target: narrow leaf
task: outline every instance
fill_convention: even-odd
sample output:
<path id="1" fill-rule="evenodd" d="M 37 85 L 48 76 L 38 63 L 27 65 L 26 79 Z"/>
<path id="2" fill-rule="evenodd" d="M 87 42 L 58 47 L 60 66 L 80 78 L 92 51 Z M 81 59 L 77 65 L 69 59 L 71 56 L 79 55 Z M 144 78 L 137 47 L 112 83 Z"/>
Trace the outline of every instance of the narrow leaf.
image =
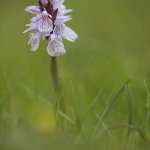
<path id="1" fill-rule="evenodd" d="M 59 106 L 60 96 L 59 94 L 57 101 L 55 109 L 55 125 L 56 127 L 57 118 L 59 111 Z"/>
<path id="2" fill-rule="evenodd" d="M 125 87 L 127 100 L 128 110 L 128 124 L 131 125 L 132 123 L 132 101 L 130 88 L 129 84 L 126 84 Z"/>
<path id="3" fill-rule="evenodd" d="M 92 137 L 94 137 L 94 136 L 97 131 L 99 126 L 102 121 L 108 114 L 116 104 L 119 100 L 123 94 L 125 90 L 125 85 L 131 80 L 129 79 L 123 86 L 119 91 L 115 97 L 104 111 L 98 121 L 96 125 L 95 126 Z"/>

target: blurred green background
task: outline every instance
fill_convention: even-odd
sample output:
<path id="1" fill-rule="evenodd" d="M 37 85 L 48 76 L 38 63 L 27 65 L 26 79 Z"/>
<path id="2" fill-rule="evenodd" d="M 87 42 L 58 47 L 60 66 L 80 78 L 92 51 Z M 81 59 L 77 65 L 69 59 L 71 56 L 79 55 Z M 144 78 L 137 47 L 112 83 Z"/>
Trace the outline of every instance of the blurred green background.
<path id="1" fill-rule="evenodd" d="M 67 23 L 79 36 L 78 40 L 73 43 L 64 40 L 64 44 L 67 52 L 66 54 L 57 58 L 58 64 L 58 70 L 61 82 L 62 93 L 66 109 L 65 114 L 74 121 L 76 114 L 74 111 L 74 95 L 75 93 L 75 102 L 78 108 L 78 116 L 82 118 L 85 111 L 99 93 L 101 93 L 99 98 L 90 110 L 82 125 L 84 133 L 84 137 L 76 131 L 73 125 L 66 121 L 63 122 L 63 117 L 58 115 L 58 125 L 54 123 L 55 113 L 54 108 L 55 108 L 58 95 L 53 85 L 49 72 L 50 58 L 46 51 L 47 41 L 41 41 L 40 46 L 36 52 L 31 52 L 30 48 L 27 44 L 29 38 L 28 34 L 21 33 L 27 29 L 25 25 L 29 23 L 33 15 L 24 11 L 25 7 L 38 4 L 37 0 L 26 0 L 22 1 L 17 0 L 11 1 L 1 1 L 0 18 L 1 18 L 0 31 L 0 102 L 0 150 L 26 150 L 73 149 L 115 149 L 122 150 L 126 144 L 125 140 L 127 129 L 115 130 L 113 138 L 105 133 L 96 143 L 86 146 L 89 141 L 97 119 L 95 112 L 100 115 L 127 80 L 131 77 L 130 85 L 132 98 L 133 120 L 133 125 L 139 126 L 150 141 L 150 133 L 148 130 L 149 124 L 149 116 L 144 114 L 149 114 L 149 108 L 145 105 L 148 100 L 148 93 L 144 84 L 145 79 L 148 89 L 150 89 L 150 0 L 82 0 L 78 1 L 72 0 L 66 0 L 64 4 L 68 7 L 74 10 L 71 14 L 73 19 Z M 104 121 L 109 126 L 118 123 L 127 123 L 128 114 L 125 93 Z M 126 149 L 139 149 L 143 150 L 148 149 L 150 145 L 143 141 L 136 132 L 130 139 L 127 145 Z M 102 126 L 97 132 L 104 130 Z M 70 82 L 71 81 L 74 90 L 74 94 Z"/>

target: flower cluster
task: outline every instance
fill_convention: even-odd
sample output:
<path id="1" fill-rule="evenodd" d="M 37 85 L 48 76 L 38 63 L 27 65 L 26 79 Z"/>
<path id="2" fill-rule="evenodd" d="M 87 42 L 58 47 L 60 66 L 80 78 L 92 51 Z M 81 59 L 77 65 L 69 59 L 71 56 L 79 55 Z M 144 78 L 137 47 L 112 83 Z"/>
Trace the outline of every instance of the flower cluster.
<path id="1" fill-rule="evenodd" d="M 29 28 L 22 33 L 30 32 L 30 38 L 28 44 L 31 44 L 31 50 L 34 51 L 39 47 L 40 38 L 41 36 L 43 40 L 46 39 L 48 40 L 48 44 L 47 49 L 48 54 L 49 54 L 54 57 L 57 56 L 64 54 L 66 51 L 62 42 L 62 37 L 72 42 L 74 42 L 78 37 L 78 36 L 71 28 L 67 27 L 64 23 L 72 19 L 71 18 L 70 16 L 65 16 L 65 14 L 70 12 L 73 10 L 71 9 L 65 9 L 67 8 L 63 5 L 62 5 L 65 0 L 54 0 L 51 2 L 48 0 L 39 0 L 39 6 L 30 6 L 25 9 L 27 11 L 31 13 L 36 14 L 36 16 L 31 19 L 31 23 L 26 26 L 29 26 Z"/>

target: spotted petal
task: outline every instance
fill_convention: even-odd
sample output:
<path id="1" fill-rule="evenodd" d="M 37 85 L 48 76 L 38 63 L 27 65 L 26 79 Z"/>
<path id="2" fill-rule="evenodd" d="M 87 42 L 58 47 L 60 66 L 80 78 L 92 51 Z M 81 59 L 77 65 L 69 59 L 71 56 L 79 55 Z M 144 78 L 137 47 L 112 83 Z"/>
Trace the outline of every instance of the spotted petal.
<path id="1" fill-rule="evenodd" d="M 51 20 L 47 17 L 43 18 L 38 21 L 38 29 L 40 32 L 45 34 L 45 36 L 49 36 L 51 31 L 53 30 L 53 24 Z"/>
<path id="2" fill-rule="evenodd" d="M 65 27 L 65 31 L 63 35 L 62 36 L 69 41 L 74 42 L 78 37 L 78 35 L 70 28 L 66 26 Z"/>
<path id="3" fill-rule="evenodd" d="M 54 57 L 57 56 L 63 55 L 66 51 L 62 42 L 61 42 L 56 39 L 52 40 L 50 40 L 48 46 L 47 45 L 47 50 L 48 54 Z"/>
<path id="4" fill-rule="evenodd" d="M 65 26 L 62 22 L 62 24 L 59 24 L 55 26 L 53 33 L 57 36 L 59 36 L 57 37 L 61 36 L 65 34 Z"/>
<path id="5" fill-rule="evenodd" d="M 61 23 L 63 24 L 59 24 L 55 26 L 54 31 L 53 33 L 57 36 L 60 37 L 61 36 L 69 41 L 74 42 L 78 37 L 78 35 L 70 28 L 66 26 L 64 25 L 66 24 Z"/>
<path id="6" fill-rule="evenodd" d="M 54 22 L 55 25 L 66 22 L 72 19 L 70 16 L 57 16 L 55 21 Z"/>
<path id="7" fill-rule="evenodd" d="M 28 43 L 29 44 L 31 44 L 31 50 L 33 51 L 37 50 L 37 49 L 39 46 L 40 36 L 38 35 L 41 35 L 37 33 L 35 34 L 31 34 L 31 37 Z"/>

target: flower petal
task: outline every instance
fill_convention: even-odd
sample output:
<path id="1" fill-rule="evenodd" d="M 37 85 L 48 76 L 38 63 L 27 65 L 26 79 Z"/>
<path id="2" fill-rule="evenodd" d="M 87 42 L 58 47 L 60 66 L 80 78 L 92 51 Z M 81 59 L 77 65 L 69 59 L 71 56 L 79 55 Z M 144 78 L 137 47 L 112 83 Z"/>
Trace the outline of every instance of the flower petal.
<path id="1" fill-rule="evenodd" d="M 45 36 L 49 36 L 51 31 L 53 30 L 53 24 L 51 20 L 47 17 L 48 18 L 43 18 L 38 21 L 38 28 L 41 33 L 45 34 Z"/>
<path id="2" fill-rule="evenodd" d="M 59 24 L 55 26 L 53 33 L 54 34 L 58 37 L 62 36 L 64 38 L 72 42 L 74 42 L 78 37 L 78 35 L 70 28 L 66 26 L 64 25 L 66 24 L 61 23 L 63 24 Z"/>
<path id="3" fill-rule="evenodd" d="M 74 42 L 78 37 L 78 35 L 70 28 L 66 26 L 65 27 L 65 32 L 62 36 L 69 41 Z"/>
<path id="4" fill-rule="evenodd" d="M 25 10 L 28 12 L 35 14 L 39 14 L 41 11 L 39 7 L 37 6 L 28 6 Z"/>
<path id="5" fill-rule="evenodd" d="M 38 37 L 37 39 L 33 39 L 31 42 L 31 50 L 33 51 L 37 50 L 37 49 L 39 46 L 39 42 L 40 38 Z"/>
<path id="6" fill-rule="evenodd" d="M 62 42 L 61 42 L 56 39 L 52 40 L 50 40 L 48 46 L 47 45 L 47 50 L 48 54 L 54 57 L 57 56 L 63 55 L 66 51 Z"/>
<path id="7" fill-rule="evenodd" d="M 66 22 L 72 19 L 70 16 L 57 16 L 55 21 L 54 22 L 55 25 Z"/>
<path id="8" fill-rule="evenodd" d="M 32 34 L 30 39 L 28 43 L 29 44 L 31 44 L 31 50 L 33 51 L 37 50 L 37 49 L 39 46 L 40 37 L 38 33 L 35 35 L 36 34 Z"/>
<path id="9" fill-rule="evenodd" d="M 58 9 L 59 16 L 60 15 L 64 15 L 64 14 L 74 11 L 71 9 L 65 9 L 67 8 L 63 5 L 61 5 Z"/>
<path id="10" fill-rule="evenodd" d="M 51 34 L 50 37 L 52 41 L 57 38 L 56 34 Z"/>
<path id="11" fill-rule="evenodd" d="M 65 34 L 65 26 L 62 22 L 62 24 L 59 24 L 55 26 L 53 33 L 57 36 L 63 36 L 61 35 Z"/>
<path id="12" fill-rule="evenodd" d="M 40 21 L 41 16 L 40 18 L 40 14 L 30 19 L 31 23 L 36 23 L 39 19 Z"/>
<path id="13" fill-rule="evenodd" d="M 65 0 L 53 0 L 52 3 L 54 9 L 55 9 L 62 5 Z"/>
<path id="14" fill-rule="evenodd" d="M 33 32 L 34 33 L 38 31 L 37 28 L 36 24 L 30 24 L 25 26 L 29 26 L 29 28 L 22 33 L 30 32 Z"/>

